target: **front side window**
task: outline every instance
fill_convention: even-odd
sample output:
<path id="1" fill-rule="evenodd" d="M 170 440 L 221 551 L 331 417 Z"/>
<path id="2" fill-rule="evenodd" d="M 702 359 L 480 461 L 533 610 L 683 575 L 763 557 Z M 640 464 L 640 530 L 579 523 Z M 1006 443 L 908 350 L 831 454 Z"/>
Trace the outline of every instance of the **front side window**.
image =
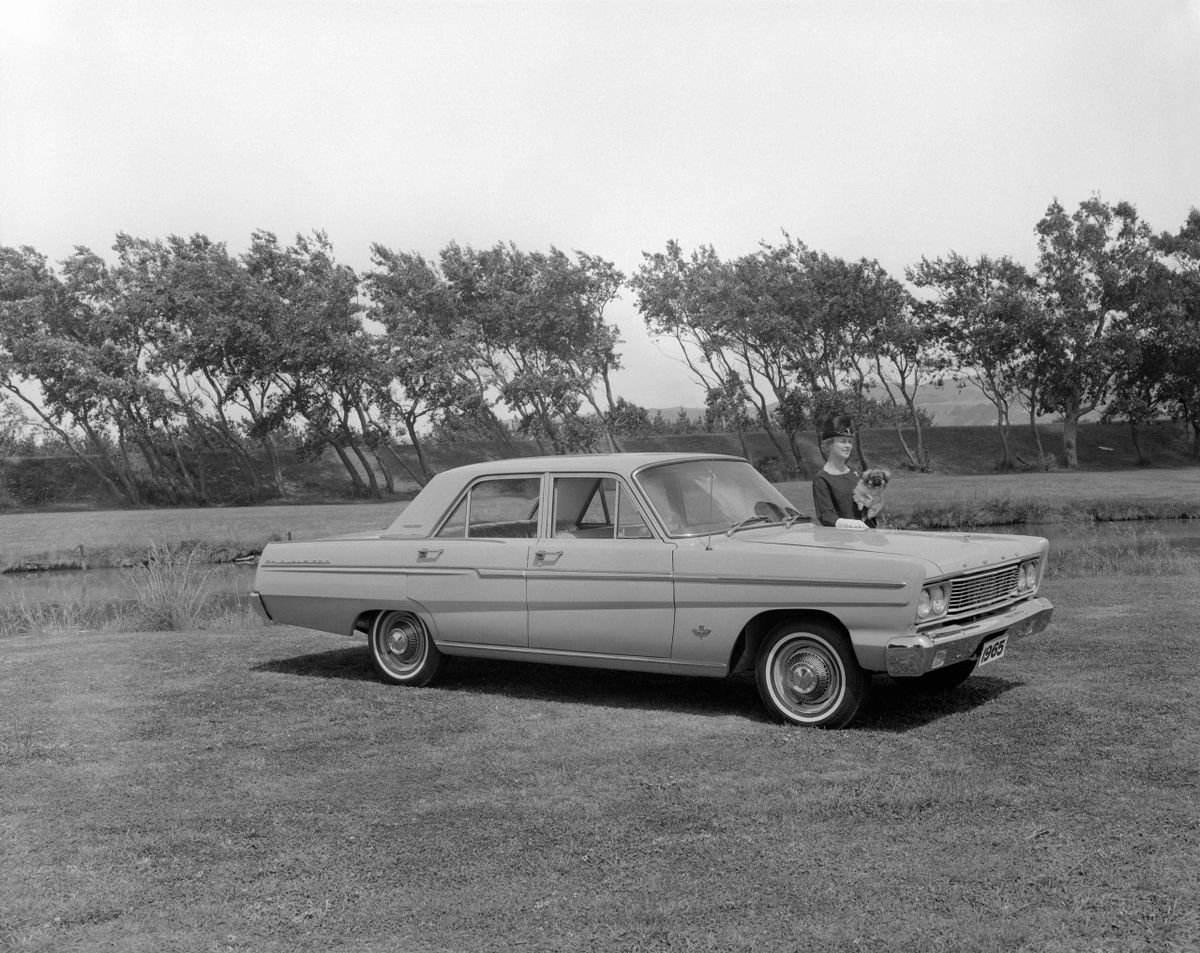
<path id="1" fill-rule="evenodd" d="M 554 504 L 553 535 L 558 538 L 611 539 L 649 538 L 651 534 L 636 504 L 625 487 L 612 477 L 555 477 L 553 494 Z"/>
<path id="2" fill-rule="evenodd" d="M 439 531 L 438 536 L 444 538 L 534 538 L 537 533 L 537 512 L 541 482 L 539 477 L 519 477 L 484 480 L 476 483 L 462 499 Z"/>
<path id="3" fill-rule="evenodd" d="M 635 476 L 672 536 L 686 536 L 721 531 L 749 522 L 776 523 L 798 517 L 798 513 L 785 497 L 748 463 L 737 460 L 696 460 L 654 467 L 642 471 Z"/>

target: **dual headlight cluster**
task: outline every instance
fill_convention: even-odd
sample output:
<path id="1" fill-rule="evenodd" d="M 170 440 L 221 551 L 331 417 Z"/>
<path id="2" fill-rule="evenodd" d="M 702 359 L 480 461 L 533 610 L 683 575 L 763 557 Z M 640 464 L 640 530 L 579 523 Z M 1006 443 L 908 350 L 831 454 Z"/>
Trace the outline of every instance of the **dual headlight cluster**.
<path id="1" fill-rule="evenodd" d="M 946 614 L 950 597 L 951 582 L 947 581 L 924 587 L 921 592 L 916 611 L 916 622 L 921 623 L 936 619 Z M 1037 589 L 1040 565 L 1040 559 L 1031 559 L 1020 564 L 1016 580 L 1010 595 L 1015 596 L 1031 593 Z"/>
<path id="2" fill-rule="evenodd" d="M 1017 580 L 1013 590 L 1013 596 L 1031 592 L 1037 588 L 1040 564 L 1040 560 L 1035 559 L 1024 562 L 1020 565 Z"/>
<path id="3" fill-rule="evenodd" d="M 950 581 L 941 583 L 923 588 L 917 605 L 916 618 L 918 622 L 923 622 L 938 618 L 946 613 L 950 595 Z"/>

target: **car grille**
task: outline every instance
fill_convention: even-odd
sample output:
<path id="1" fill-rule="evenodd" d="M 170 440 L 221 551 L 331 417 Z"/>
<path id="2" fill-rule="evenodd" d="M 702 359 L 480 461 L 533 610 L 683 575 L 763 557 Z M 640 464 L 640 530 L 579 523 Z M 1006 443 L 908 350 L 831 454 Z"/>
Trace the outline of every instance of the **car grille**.
<path id="1" fill-rule="evenodd" d="M 1017 584 L 1019 567 L 1013 565 L 994 570 L 957 578 L 951 581 L 951 590 L 947 614 L 958 614 L 981 609 L 1009 599 Z"/>

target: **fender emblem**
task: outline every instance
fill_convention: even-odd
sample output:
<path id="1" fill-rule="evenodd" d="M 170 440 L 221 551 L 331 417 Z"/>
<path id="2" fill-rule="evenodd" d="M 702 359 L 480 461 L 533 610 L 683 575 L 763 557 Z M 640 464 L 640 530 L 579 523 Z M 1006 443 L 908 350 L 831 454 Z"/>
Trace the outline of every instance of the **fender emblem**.
<path id="1" fill-rule="evenodd" d="M 692 630 L 694 635 L 702 639 L 710 635 L 712 630 L 703 625 L 699 625 Z"/>

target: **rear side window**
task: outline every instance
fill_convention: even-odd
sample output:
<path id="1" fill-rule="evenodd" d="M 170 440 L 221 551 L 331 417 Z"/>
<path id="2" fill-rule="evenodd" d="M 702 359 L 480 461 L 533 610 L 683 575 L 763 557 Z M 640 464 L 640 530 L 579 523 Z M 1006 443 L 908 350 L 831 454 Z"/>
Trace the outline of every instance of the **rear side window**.
<path id="1" fill-rule="evenodd" d="M 443 525 L 438 534 L 440 538 L 532 538 L 536 536 L 539 498 L 541 481 L 539 477 L 523 477 L 484 480 L 474 484 Z"/>

